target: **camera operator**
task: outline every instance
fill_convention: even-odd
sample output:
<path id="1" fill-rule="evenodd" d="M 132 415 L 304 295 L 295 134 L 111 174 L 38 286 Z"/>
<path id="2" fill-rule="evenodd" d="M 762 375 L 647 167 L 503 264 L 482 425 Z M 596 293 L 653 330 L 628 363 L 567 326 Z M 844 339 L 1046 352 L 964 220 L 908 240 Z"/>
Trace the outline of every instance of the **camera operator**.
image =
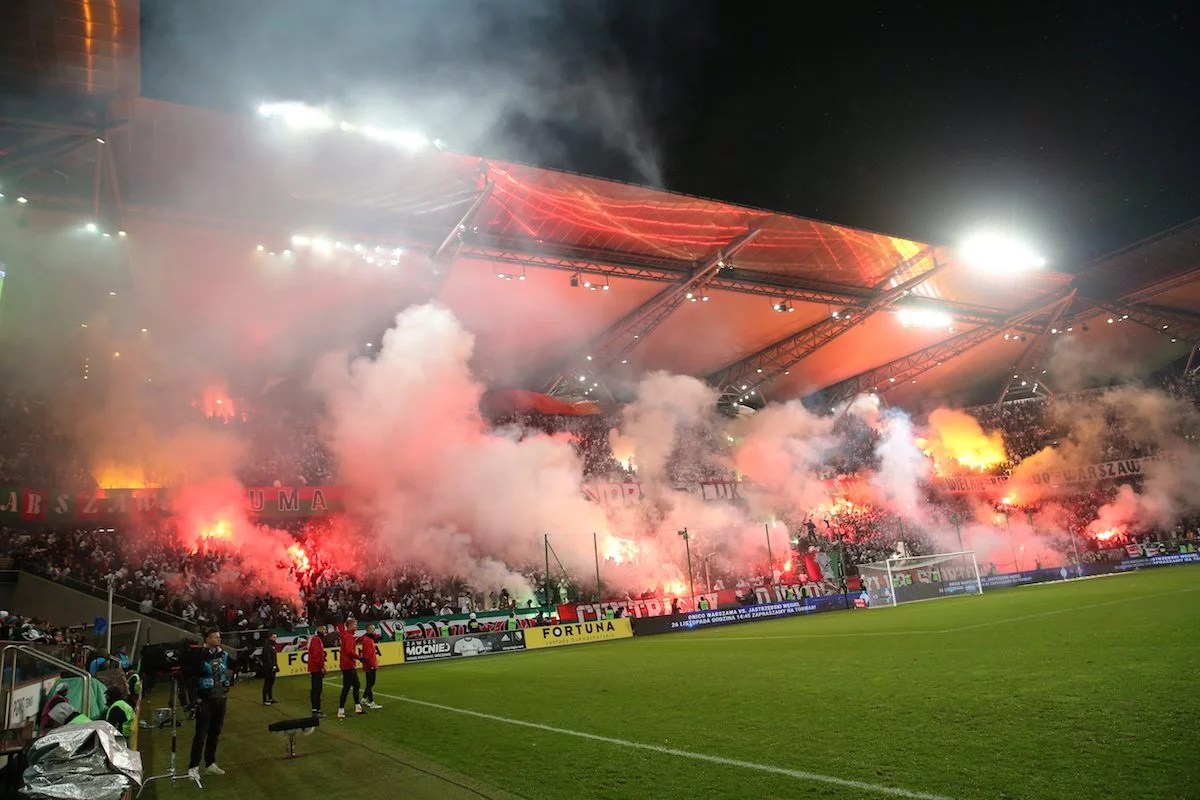
<path id="1" fill-rule="evenodd" d="M 208 772 L 220 776 L 225 772 L 215 764 L 216 751 L 226 712 L 228 694 L 232 676 L 227 655 L 221 647 L 221 633 L 214 628 L 205 632 L 198 686 L 198 707 L 196 713 L 196 729 L 191 749 L 188 776 L 199 781 L 199 767 L 202 754 Z"/>

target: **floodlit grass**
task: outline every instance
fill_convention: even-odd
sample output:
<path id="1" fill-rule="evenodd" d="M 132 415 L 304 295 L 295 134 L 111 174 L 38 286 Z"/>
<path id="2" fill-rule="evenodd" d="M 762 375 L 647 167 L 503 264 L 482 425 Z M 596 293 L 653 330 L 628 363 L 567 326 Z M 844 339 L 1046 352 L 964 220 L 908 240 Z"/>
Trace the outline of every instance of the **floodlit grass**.
<path id="1" fill-rule="evenodd" d="M 230 774 L 206 781 L 210 798 L 309 797 L 325 793 L 424 798 L 490 797 L 567 798 L 860 798 L 889 796 L 881 791 L 825 781 L 822 777 L 902 790 L 891 796 L 1004 799 L 1200 798 L 1200 698 L 1195 687 L 1200 668 L 1200 569 L 1186 566 L 1056 585 L 1035 586 L 889 609 L 832 613 L 616 642 L 393 668 L 382 671 L 376 692 L 385 709 L 365 717 L 325 721 L 319 733 L 301 741 L 302 760 L 281 762 L 282 742 L 264 731 L 268 721 L 306 713 L 307 679 L 281 679 L 274 709 L 256 705 L 258 684 L 236 688 L 218 761 Z M 563 730 L 555 731 L 403 701 L 397 696 Z M 332 713 L 338 687 L 327 686 L 326 709 Z M 181 751 L 191 743 L 190 726 L 181 738 Z M 704 761 L 664 749 L 717 758 Z"/>

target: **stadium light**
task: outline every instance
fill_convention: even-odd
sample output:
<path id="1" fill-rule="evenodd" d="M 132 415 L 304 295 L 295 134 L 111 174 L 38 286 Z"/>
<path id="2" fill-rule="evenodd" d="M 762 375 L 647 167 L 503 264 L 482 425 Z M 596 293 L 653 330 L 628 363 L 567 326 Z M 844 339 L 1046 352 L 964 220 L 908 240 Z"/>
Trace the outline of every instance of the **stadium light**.
<path id="1" fill-rule="evenodd" d="M 302 129 L 319 130 L 331 128 L 336 122 L 325 110 L 296 102 L 281 102 L 279 103 L 263 103 L 259 105 L 257 111 L 262 117 L 279 119 L 290 127 Z"/>
<path id="2" fill-rule="evenodd" d="M 960 254 L 967 264 L 982 271 L 1005 273 L 1027 271 L 1045 266 L 1046 260 L 1036 253 L 1028 244 L 1003 235 L 992 233 L 981 233 L 968 238 L 960 248 Z"/>
<path id="3" fill-rule="evenodd" d="M 932 309 L 902 308 L 897 311 L 897 317 L 902 326 L 907 327 L 936 328 L 944 328 L 953 325 L 953 319 L 948 313 Z"/>

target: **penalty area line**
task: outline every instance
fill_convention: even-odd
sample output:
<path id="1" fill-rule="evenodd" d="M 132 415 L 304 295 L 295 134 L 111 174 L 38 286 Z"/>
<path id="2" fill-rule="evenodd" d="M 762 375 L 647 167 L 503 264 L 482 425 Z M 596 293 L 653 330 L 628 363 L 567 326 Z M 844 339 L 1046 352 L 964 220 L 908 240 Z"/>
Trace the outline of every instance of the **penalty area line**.
<path id="1" fill-rule="evenodd" d="M 902 788 L 870 783 L 770 765 L 711 755 L 561 728 L 549 725 L 521 720 L 380 692 L 374 692 L 378 696 L 416 705 L 476 718 L 553 733 L 626 748 L 647 751 L 687 759 L 783 776 L 795 779 L 843 787 L 876 794 L 918 800 L 953 800 L 945 796 L 907 790 Z"/>

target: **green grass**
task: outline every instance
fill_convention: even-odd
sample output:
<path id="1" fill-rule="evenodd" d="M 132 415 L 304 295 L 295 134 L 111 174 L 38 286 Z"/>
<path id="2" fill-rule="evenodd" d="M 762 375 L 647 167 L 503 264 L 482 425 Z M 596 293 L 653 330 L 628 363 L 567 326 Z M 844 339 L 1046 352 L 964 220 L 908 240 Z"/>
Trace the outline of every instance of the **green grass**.
<path id="1" fill-rule="evenodd" d="M 387 669 L 380 674 L 377 692 L 603 737 L 951 798 L 1079 798 L 1200 799 L 1200 693 L 1200 568 L 1186 566 L 1064 584 L 1028 587 L 888 609 L 834 613 L 623 641 Z M 257 706 L 258 684 L 236 687 L 218 761 L 230 774 L 205 783 L 210 798 L 310 797 L 325 792 L 420 798 L 496 797 L 559 798 L 856 798 L 888 796 L 869 790 L 643 749 L 378 697 L 385 710 L 364 717 L 325 722 L 318 733 L 301 741 L 302 760 L 281 762 L 282 742 L 265 732 L 266 722 L 306 712 L 308 680 L 292 678 L 277 683 L 278 707 Z M 155 768 L 165 763 L 157 754 L 158 732 L 144 740 Z M 337 686 L 326 690 L 326 709 L 337 702 Z M 183 728 L 181 751 L 190 744 L 191 729 Z"/>

